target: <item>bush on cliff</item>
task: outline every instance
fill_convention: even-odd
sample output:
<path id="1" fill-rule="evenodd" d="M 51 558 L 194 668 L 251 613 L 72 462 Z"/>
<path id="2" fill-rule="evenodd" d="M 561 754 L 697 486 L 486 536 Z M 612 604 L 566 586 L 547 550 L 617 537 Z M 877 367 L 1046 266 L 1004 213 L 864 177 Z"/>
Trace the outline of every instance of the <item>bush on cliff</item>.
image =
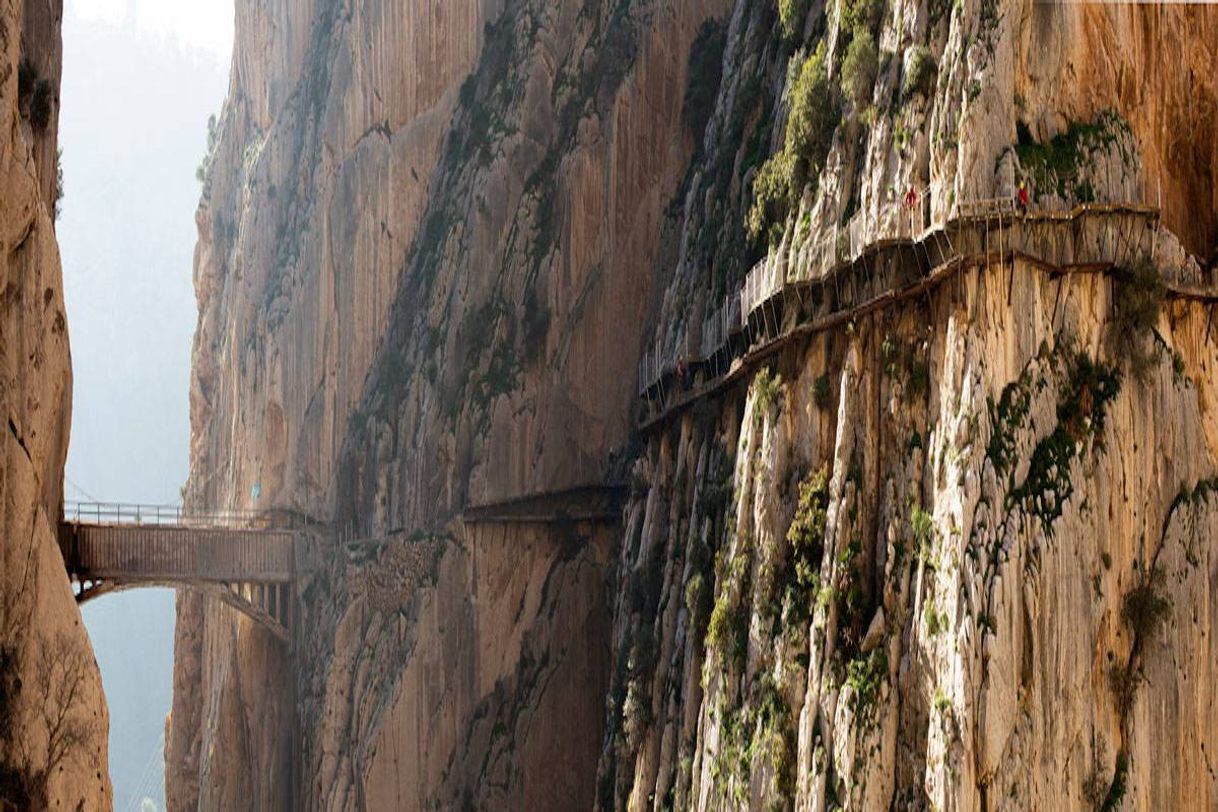
<path id="1" fill-rule="evenodd" d="M 1137 378 L 1144 376 L 1158 358 L 1158 348 L 1149 340 L 1158 323 L 1160 308 L 1166 292 L 1164 281 L 1150 257 L 1143 256 L 1127 267 L 1113 268 L 1113 306 L 1112 327 L 1118 353 L 1129 361 L 1131 370 Z"/>
<path id="2" fill-rule="evenodd" d="M 937 73 L 937 64 L 929 49 L 923 45 L 916 45 L 911 50 L 909 61 L 902 83 L 902 95 L 905 100 L 910 100 L 916 95 L 929 96 L 934 90 Z"/>
<path id="3" fill-rule="evenodd" d="M 814 183 L 823 166 L 841 113 L 834 91 L 829 81 L 823 42 L 813 54 L 802 60 L 794 59 L 789 75 L 789 112 L 783 148 L 768 159 L 759 171 L 754 181 L 754 200 L 748 216 L 748 229 L 751 237 L 756 240 L 771 224 L 785 221 L 796 206 L 806 184 L 810 181 Z"/>
<path id="4" fill-rule="evenodd" d="M 874 39 L 868 30 L 861 29 L 856 31 L 846 53 L 842 66 L 842 88 L 854 104 L 856 110 L 861 110 L 871 98 L 878 69 L 878 53 Z"/>

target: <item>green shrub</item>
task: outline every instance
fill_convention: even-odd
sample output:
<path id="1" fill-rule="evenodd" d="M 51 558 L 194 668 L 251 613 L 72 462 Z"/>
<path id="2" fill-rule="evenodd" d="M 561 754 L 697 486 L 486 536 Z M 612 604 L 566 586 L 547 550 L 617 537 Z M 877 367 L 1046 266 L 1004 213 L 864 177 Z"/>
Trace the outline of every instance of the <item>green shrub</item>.
<path id="1" fill-rule="evenodd" d="M 936 531 L 932 515 L 914 504 L 911 508 L 910 523 L 914 541 L 916 553 L 919 559 L 925 561 L 929 561 L 932 551 L 932 546 L 936 536 Z"/>
<path id="2" fill-rule="evenodd" d="M 858 715 L 865 718 L 869 717 L 870 712 L 879 696 L 879 688 L 887 676 L 887 659 L 882 647 L 878 647 L 868 654 L 855 658 L 847 664 L 846 684 L 853 689 L 853 699 L 852 706 Z"/>
<path id="3" fill-rule="evenodd" d="M 795 515 L 788 529 L 787 538 L 790 548 L 790 573 L 787 578 L 789 587 L 797 588 L 801 593 L 793 603 L 801 609 L 801 616 L 809 615 L 815 598 L 820 589 L 820 570 L 823 557 L 829 497 L 829 479 L 827 469 L 823 467 L 799 485 L 799 499 Z"/>
<path id="4" fill-rule="evenodd" d="M 1148 339 L 1158 323 L 1160 307 L 1166 293 L 1165 284 L 1154 263 L 1148 256 L 1143 256 L 1127 267 L 1113 268 L 1113 319 L 1112 326 L 1118 349 L 1129 362 L 1135 376 L 1142 376 L 1151 368 L 1157 357 L 1157 348 L 1149 343 Z"/>
<path id="5" fill-rule="evenodd" d="M 842 82 L 843 90 L 852 101 L 857 109 L 861 109 L 871 97 L 878 68 L 878 52 L 872 35 L 866 29 L 856 29 L 852 40 L 847 50 L 842 66 Z"/>
<path id="6" fill-rule="evenodd" d="M 818 173 L 832 142 L 832 137 L 840 115 L 828 76 L 823 40 L 814 53 L 801 62 L 791 78 L 790 110 L 786 139 L 786 149 L 805 161 L 812 174 Z"/>
<path id="7" fill-rule="evenodd" d="M 802 28 L 807 12 L 807 0 L 778 0 L 779 24 L 779 29 L 783 39 L 788 43 L 793 42 L 802 34 Z"/>
<path id="8" fill-rule="evenodd" d="M 651 706 L 645 687 L 635 680 L 631 680 L 626 695 L 623 705 L 623 731 L 630 748 L 635 751 L 641 744 L 643 735 L 651 724 Z"/>
<path id="9" fill-rule="evenodd" d="M 843 0 L 842 18 L 842 29 L 855 32 L 856 37 L 859 31 L 864 31 L 870 34 L 877 29 L 885 10 L 885 0 Z"/>
<path id="10" fill-rule="evenodd" d="M 219 137 L 218 124 L 215 114 L 209 116 L 207 123 L 207 130 L 206 153 L 196 170 L 196 179 L 202 184 L 206 185 L 210 179 L 211 172 Z"/>
<path id="11" fill-rule="evenodd" d="M 748 228 L 751 238 L 756 239 L 767 230 L 769 223 L 783 222 L 794 208 L 808 180 L 818 176 L 829 150 L 840 113 L 829 81 L 823 42 L 811 56 L 792 63 L 789 79 L 789 112 L 783 148 L 764 164 L 754 180 L 754 201 L 748 217 Z"/>
<path id="12" fill-rule="evenodd" d="M 755 416 L 767 415 L 774 406 L 780 403 L 780 398 L 784 392 L 784 385 L 781 375 L 773 374 L 768 366 L 757 374 L 754 384 L 755 390 Z"/>
<path id="13" fill-rule="evenodd" d="M 730 588 L 725 587 L 719 598 L 715 603 L 707 629 L 706 640 L 707 649 L 717 652 L 721 660 L 726 664 L 730 663 L 741 664 L 747 656 L 748 646 L 748 622 L 746 614 L 730 597 Z"/>
<path id="14" fill-rule="evenodd" d="M 1036 142 L 1026 124 L 1017 121 L 1017 144 L 1015 150 L 1022 168 L 1033 180 L 1033 193 L 1056 193 L 1058 197 L 1080 199 L 1094 195 L 1094 190 L 1089 190 L 1084 177 L 1080 170 L 1089 167 L 1095 152 L 1108 149 L 1121 136 L 1130 134 L 1129 126 L 1116 111 L 1101 112 L 1093 122 L 1071 122 L 1066 130 L 1043 144 Z"/>
<path id="15" fill-rule="evenodd" d="M 54 220 L 58 221 L 62 208 L 62 202 L 65 192 L 62 159 L 63 151 L 61 146 L 57 151 L 56 170 L 56 184 L 53 211 Z"/>
<path id="16" fill-rule="evenodd" d="M 778 223 L 784 221 L 792 207 L 796 193 L 795 168 L 796 161 L 792 154 L 784 150 L 776 154 L 764 163 L 753 180 L 753 203 L 748 214 L 747 226 L 750 236 L 755 239 L 765 232 L 770 223 Z"/>
<path id="17" fill-rule="evenodd" d="M 1171 601 L 1161 594 L 1161 577 L 1157 569 L 1142 583 L 1127 594 L 1122 607 L 1122 617 L 1138 639 L 1143 639 L 1154 634 L 1163 623 L 1171 616 Z"/>
<path id="18" fill-rule="evenodd" d="M 20 107 L 28 106 L 27 111 L 30 122 L 35 131 L 44 131 L 49 125 L 55 99 L 55 91 L 50 81 L 41 78 L 37 66 L 27 58 L 22 58 L 18 68 L 18 103 Z"/>
<path id="19" fill-rule="evenodd" d="M 19 62 L 18 77 L 18 95 L 19 105 L 24 105 L 31 97 L 38 79 L 38 71 L 34 64 L 28 58 L 24 58 Z"/>
<path id="20" fill-rule="evenodd" d="M 55 100 L 55 90 L 48 80 L 38 80 L 35 85 L 30 102 L 30 121 L 35 131 L 40 132 L 46 130 L 49 125 L 53 112 L 53 107 Z"/>
<path id="21" fill-rule="evenodd" d="M 902 95 L 907 101 L 915 95 L 930 96 L 934 89 L 937 76 L 937 65 L 935 59 L 928 48 L 923 45 L 915 45 L 911 50 L 902 85 Z"/>
<path id="22" fill-rule="evenodd" d="M 684 595 L 685 603 L 690 619 L 689 624 L 691 629 L 700 632 L 707 618 L 707 614 L 711 607 L 711 592 L 706 580 L 702 573 L 694 573 L 687 582 Z"/>

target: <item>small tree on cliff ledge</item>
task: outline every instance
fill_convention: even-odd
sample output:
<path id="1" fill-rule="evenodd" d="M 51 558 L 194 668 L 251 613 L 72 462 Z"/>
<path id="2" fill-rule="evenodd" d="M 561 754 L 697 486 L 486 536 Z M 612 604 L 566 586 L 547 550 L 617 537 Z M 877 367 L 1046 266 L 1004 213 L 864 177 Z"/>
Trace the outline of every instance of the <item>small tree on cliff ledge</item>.
<path id="1" fill-rule="evenodd" d="M 1128 267 L 1117 267 L 1112 270 L 1113 288 L 1113 308 L 1112 327 L 1116 353 L 1129 361 L 1131 371 L 1137 379 L 1144 377 L 1158 359 L 1159 349 L 1151 338 L 1158 323 L 1160 308 L 1166 292 L 1165 284 L 1154 263 L 1148 256 L 1142 256 Z"/>

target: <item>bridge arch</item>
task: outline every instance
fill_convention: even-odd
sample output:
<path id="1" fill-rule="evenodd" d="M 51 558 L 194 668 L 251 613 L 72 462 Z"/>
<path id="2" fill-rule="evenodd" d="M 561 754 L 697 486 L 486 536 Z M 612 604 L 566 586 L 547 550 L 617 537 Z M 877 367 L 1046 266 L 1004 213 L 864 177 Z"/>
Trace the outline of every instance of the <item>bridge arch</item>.
<path id="1" fill-rule="evenodd" d="M 186 515 L 177 507 L 102 505 L 69 505 L 59 529 L 59 546 L 79 604 L 119 591 L 147 587 L 190 588 L 215 597 L 249 617 L 287 645 L 292 643 L 298 531 L 264 515 Z"/>
<path id="2" fill-rule="evenodd" d="M 103 580 L 95 581 L 75 582 L 77 588 L 75 594 L 78 605 L 113 594 L 141 588 L 166 588 L 170 589 L 189 588 L 221 601 L 248 617 L 286 645 L 292 645 L 292 598 L 290 585 L 231 584 L 160 580 L 134 581 Z"/>

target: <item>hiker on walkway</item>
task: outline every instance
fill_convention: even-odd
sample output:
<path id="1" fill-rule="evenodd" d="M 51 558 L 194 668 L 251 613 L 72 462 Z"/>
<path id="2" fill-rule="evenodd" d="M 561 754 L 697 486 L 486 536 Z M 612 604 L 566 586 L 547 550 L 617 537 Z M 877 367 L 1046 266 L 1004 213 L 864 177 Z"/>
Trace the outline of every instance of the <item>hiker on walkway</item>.
<path id="1" fill-rule="evenodd" d="M 1026 215 L 1028 210 L 1029 202 L 1029 193 L 1025 181 L 1020 181 L 1016 195 L 1016 207 L 1021 215 Z"/>
<path id="2" fill-rule="evenodd" d="M 910 227 L 910 235 L 915 236 L 918 230 L 917 226 L 918 202 L 918 192 L 911 184 L 906 193 L 904 199 L 904 207 L 908 212 Z"/>

